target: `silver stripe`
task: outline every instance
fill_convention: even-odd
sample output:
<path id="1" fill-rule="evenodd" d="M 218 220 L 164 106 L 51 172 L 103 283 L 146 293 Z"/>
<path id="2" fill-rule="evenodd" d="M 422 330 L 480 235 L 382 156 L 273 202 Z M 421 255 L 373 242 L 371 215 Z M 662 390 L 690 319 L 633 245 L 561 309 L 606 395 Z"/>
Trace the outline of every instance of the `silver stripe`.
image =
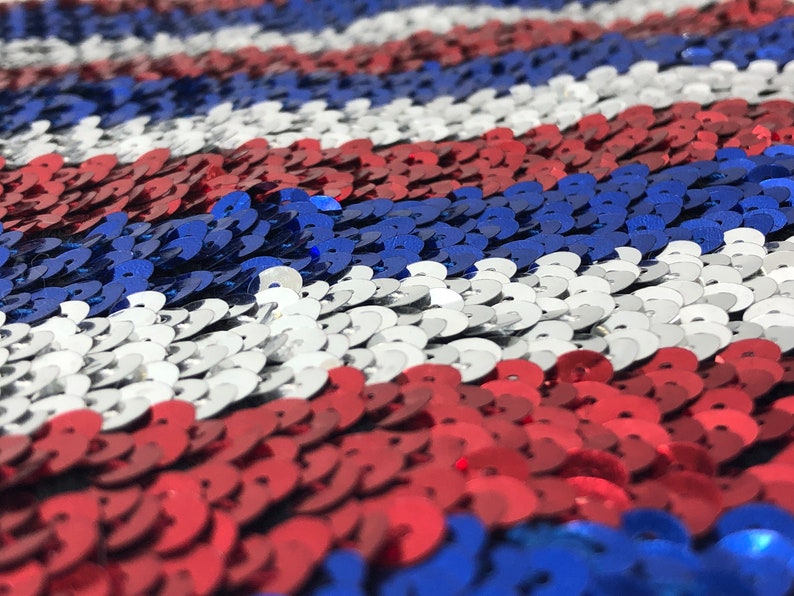
<path id="1" fill-rule="evenodd" d="M 299 274 L 285 266 L 262 271 L 256 301 L 263 307 L 227 318 L 226 330 L 207 332 L 207 325 L 227 315 L 228 305 L 217 299 L 195 303 L 183 309 L 161 311 L 166 297 L 151 291 L 129 297 L 131 307 L 77 328 L 89 309 L 86 303 L 71 302 L 64 305 L 64 317 L 53 317 L 33 328 L 20 324 L 4 326 L 5 340 L 0 350 L 2 363 L 21 343 L 30 352 L 32 378 L 17 386 L 9 380 L 3 390 L 11 396 L 0 425 L 6 432 L 30 432 L 28 409 L 52 414 L 89 407 L 103 411 L 107 431 L 144 413 L 149 403 L 173 399 L 194 401 L 200 418 L 215 416 L 227 406 L 253 392 L 274 399 L 282 395 L 312 397 L 326 382 L 325 370 L 344 364 L 363 367 L 369 382 L 388 381 L 404 369 L 426 361 L 429 353 L 459 369 L 466 383 L 487 375 L 500 359 L 526 358 L 548 369 L 560 355 L 582 348 L 603 352 L 617 371 L 650 357 L 661 347 L 682 346 L 703 361 L 738 339 L 764 337 L 778 343 L 783 351 L 794 349 L 794 276 L 780 264 L 792 261 L 791 239 L 767 250 L 761 232 L 741 227 L 726 233 L 724 246 L 706 259 L 697 243 L 674 241 L 653 261 L 645 261 L 640 269 L 641 252 L 631 248 L 618 249 L 619 257 L 583 267 L 577 254 L 563 251 L 539 258 L 531 275 L 518 274 L 512 261 L 495 258 L 476 262 L 477 273 L 464 279 L 447 277 L 443 264 L 422 261 L 408 267 L 411 278 L 373 282 L 369 267 L 352 267 L 347 279 L 330 287 L 322 281 L 303 288 Z M 383 304 L 414 303 L 426 299 L 432 306 L 406 319 Z M 513 338 L 500 345 L 483 337 L 497 328 Z M 112 398 L 137 407 L 120 419 Z M 14 370 L 27 371 L 27 362 L 12 362 Z M 729 313 L 741 314 L 741 322 L 730 323 Z M 121 388 L 95 393 L 88 391 L 111 386 Z M 217 384 L 231 384 L 222 391 L 210 391 Z M 97 338 L 89 329 L 109 329 Z"/>

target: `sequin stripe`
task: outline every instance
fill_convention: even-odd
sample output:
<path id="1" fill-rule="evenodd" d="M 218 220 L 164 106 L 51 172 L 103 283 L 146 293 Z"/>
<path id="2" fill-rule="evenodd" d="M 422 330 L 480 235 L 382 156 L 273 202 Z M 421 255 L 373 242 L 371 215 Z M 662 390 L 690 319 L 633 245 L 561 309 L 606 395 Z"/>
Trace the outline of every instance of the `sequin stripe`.
<path id="1" fill-rule="evenodd" d="M 502 197 L 480 200 L 477 188 L 462 189 L 451 199 L 432 199 L 422 203 L 371 202 L 370 213 L 292 192 L 281 193 L 280 204 L 255 204 L 241 191 L 227 194 L 208 215 L 171 219 L 154 226 L 128 225 L 122 214 L 114 214 L 89 233 L 65 242 L 43 237 L 24 242 L 14 234 L 0 236 L 6 250 L 16 252 L 5 264 L 27 292 L 8 293 L 8 282 L 0 303 L 3 345 L 13 356 L 6 370 L 7 385 L 30 369 L 31 377 L 4 413 L 5 432 L 32 434 L 49 418 L 74 410 L 93 409 L 81 399 L 90 389 L 115 391 L 116 401 L 100 410 L 104 430 L 117 430 L 144 416 L 148 405 L 177 399 L 197 404 L 199 419 L 213 417 L 240 402 L 267 402 L 282 397 L 312 398 L 327 384 L 327 370 L 348 364 L 361 369 L 371 383 L 389 382 L 404 370 L 429 362 L 454 367 L 461 382 L 472 383 L 516 359 L 534 371 L 535 386 L 547 370 L 565 382 L 605 381 L 643 363 L 649 371 L 687 350 L 688 365 L 708 362 L 719 353 L 726 360 L 794 349 L 793 276 L 785 265 L 794 255 L 792 238 L 769 245 L 760 229 L 736 227 L 723 203 L 734 202 L 749 224 L 760 226 L 775 213 L 776 195 L 792 186 L 789 145 L 786 152 L 668 171 L 646 180 L 643 168 L 623 168 L 602 184 L 578 175 L 561 181 L 559 195 L 539 195 L 539 185 L 515 184 Z M 750 414 L 753 400 L 772 389 L 769 382 L 737 368 L 709 378 L 709 387 L 736 386 L 734 409 Z M 704 381 L 683 380 L 688 395 L 644 404 L 624 398 L 625 417 L 657 422 L 703 392 Z M 596 214 L 606 223 L 629 201 L 637 214 L 625 218 L 624 237 L 594 228 L 593 234 L 553 234 L 551 225 Z M 538 391 L 509 384 L 487 387 L 540 404 Z M 686 415 L 717 425 L 720 417 L 706 404 L 690 405 Z M 579 403 L 588 420 L 605 423 L 613 409 Z M 754 359 L 747 362 L 768 373 L 773 386 L 785 376 L 782 366 L 764 368 Z M 80 376 L 54 386 L 50 362 L 58 362 L 62 377 Z M 660 372 L 653 385 L 674 385 L 669 370 Z M 747 175 L 721 185 L 741 162 Z M 235 388 L 207 396 L 207 390 L 229 381 Z M 522 228 L 537 228 L 538 232 L 521 241 Z M 756 425 L 745 444 L 752 443 L 761 432 Z M 589 359 L 586 367 L 573 366 L 577 358 Z M 29 269 L 22 265 L 47 252 Z M 642 392 L 627 381 L 628 393 Z M 702 185 L 708 202 L 696 196 Z M 756 196 L 755 185 L 771 194 Z M 195 388 L 196 377 L 208 384 Z"/>
<path id="2" fill-rule="evenodd" d="M 329 110 L 318 118 L 327 122 L 345 117 L 342 111 L 352 100 L 362 99 L 376 109 L 390 105 L 428 104 L 438 97 L 451 96 L 457 100 L 481 97 L 488 87 L 503 95 L 519 83 L 541 87 L 560 74 L 588 81 L 587 74 L 605 64 L 613 65 L 620 73 L 630 71 L 633 65 L 652 60 L 663 70 L 662 77 L 677 77 L 670 73 L 673 66 L 729 61 L 744 69 L 757 54 L 767 57 L 770 76 L 794 56 L 794 38 L 788 17 L 752 31 L 731 31 L 701 40 L 687 35 L 635 40 L 613 33 L 598 40 L 553 46 L 491 58 L 478 58 L 445 69 L 430 61 L 417 71 L 379 76 L 359 74 L 349 76 L 319 72 L 304 77 L 292 72 L 258 78 L 240 76 L 224 82 L 205 76 L 137 82 L 124 77 L 96 83 L 82 83 L 73 78 L 17 92 L 3 91 L 7 111 L 0 127 L 6 134 L 29 129 L 32 121 L 48 122 L 51 132 L 67 131 L 89 116 L 98 116 L 102 129 L 143 118 L 152 124 L 163 122 L 168 129 L 176 121 L 190 122 L 190 117 L 205 115 L 226 102 L 239 109 L 251 106 L 283 106 L 289 115 L 276 117 L 263 123 L 280 131 L 291 130 L 290 121 L 316 111 L 325 104 Z M 587 102 L 597 101 L 594 93 L 583 91 Z M 328 125 L 317 121 L 316 126 L 323 131 Z M 471 118 L 468 123 L 476 128 L 478 119 Z M 440 122 L 432 117 L 417 122 Z M 308 135 L 292 128 L 300 137 Z M 90 127 L 97 120 L 88 119 Z"/>
<path id="3" fill-rule="evenodd" d="M 424 7 L 431 13 L 446 7 L 475 7 L 481 4 L 477 1 L 441 0 L 430 4 L 425 0 L 357 0 L 341 4 L 326 0 L 293 0 L 289 2 L 259 2 L 256 7 L 229 11 L 207 10 L 193 15 L 178 7 L 163 13 L 147 8 L 125 13 L 107 15 L 97 11 L 89 4 L 79 4 L 70 8 L 59 8 L 53 1 L 28 9 L 20 5 L 11 6 L 0 12 L 0 38 L 10 42 L 36 38 L 58 38 L 70 43 L 81 43 L 96 37 L 119 40 L 131 38 L 143 41 L 157 39 L 182 39 L 219 32 L 232 33 L 235 27 L 253 27 L 252 33 L 270 30 L 287 34 L 303 32 L 319 33 L 327 29 L 337 31 L 357 24 L 363 25 L 370 19 L 388 12 L 399 12 Z M 598 6 L 602 2 L 559 0 L 520 0 L 516 2 L 503 2 L 497 0 L 490 5 L 537 11 L 543 14 L 567 10 L 574 13 L 591 6 Z"/>
<path id="4" fill-rule="evenodd" d="M 203 0 L 54 0 L 0 0 L 0 5 L 14 6 L 19 5 L 26 7 L 28 11 L 57 10 L 68 14 L 69 10 L 81 5 L 90 8 L 93 14 L 104 15 L 110 15 L 130 13 L 140 10 L 149 9 L 159 13 L 167 13 L 177 9 L 182 10 L 189 14 L 195 14 L 210 11 L 216 11 L 222 13 L 249 8 L 255 8 L 264 3 L 271 1 L 276 4 L 282 4 L 284 0 L 214 0 L 210 2 Z"/>
<path id="5" fill-rule="evenodd" d="M 37 9 L 41 10 L 40 6 L 49 4 L 52 9 L 66 13 L 77 4 L 92 9 L 92 14 L 107 15 L 130 13 L 140 10 L 150 9 L 158 13 L 166 13 L 176 10 L 180 10 L 192 15 L 210 11 L 216 11 L 222 14 L 247 9 L 255 8 L 267 2 L 271 2 L 277 5 L 284 5 L 286 0 L 195 0 L 191 1 L 183 0 L 59 0 L 49 3 L 45 0 L 0 0 L 0 5 L 26 5 L 28 10 Z M 588 6 L 593 4 L 594 0 L 584 1 L 583 5 Z M 555 7 L 558 3 L 546 3 Z"/>
<path id="6" fill-rule="evenodd" d="M 325 148 L 336 147 L 355 139 L 366 139 L 378 146 L 408 141 L 436 141 L 447 138 L 468 139 L 500 126 L 510 127 L 519 136 L 540 125 L 551 124 L 566 130 L 586 114 L 602 114 L 609 118 L 632 106 L 645 105 L 661 108 L 678 101 L 696 101 L 705 104 L 724 98 L 737 97 L 755 104 L 769 98 L 792 99 L 791 64 L 780 71 L 772 61 L 755 61 L 744 71 L 729 63 L 716 62 L 710 66 L 681 66 L 659 71 L 659 64 L 642 61 L 630 67 L 627 74 L 619 76 L 614 67 L 596 67 L 580 82 L 567 75 L 555 77 L 546 86 L 514 85 L 501 97 L 496 89 L 473 90 L 462 102 L 444 96 L 423 104 L 406 98 L 375 108 L 365 99 L 348 101 L 341 109 L 330 109 L 324 101 L 309 102 L 296 112 L 287 110 L 280 102 L 262 102 L 248 108 L 235 110 L 228 104 L 215 107 L 208 115 L 149 123 L 141 117 L 111 128 L 102 126 L 96 117 L 85 118 L 76 126 L 55 132 L 47 122 L 36 122 L 28 132 L 13 135 L 2 141 L 2 153 L 11 165 L 21 165 L 40 155 L 56 152 L 73 164 L 95 155 L 111 152 L 122 162 L 130 162 L 154 148 L 167 148 L 175 155 L 185 155 L 217 148 L 234 148 L 253 138 L 265 138 L 275 147 L 286 147 L 303 139 L 315 139 Z M 787 128 L 788 123 L 781 122 L 777 127 Z"/>
<path id="7" fill-rule="evenodd" d="M 344 592 L 353 596 L 362 596 L 375 590 L 382 594 L 408 586 L 428 587 L 437 585 L 438 577 L 451 578 L 447 583 L 476 596 L 484 596 L 508 589 L 538 589 L 556 593 L 581 594 L 591 592 L 614 594 L 629 590 L 635 593 L 658 593 L 669 589 L 704 592 L 729 586 L 743 593 L 758 594 L 762 589 L 779 595 L 791 586 L 791 577 L 779 554 L 791 552 L 794 539 L 789 531 L 794 520 L 790 505 L 779 497 L 774 504 L 743 503 L 734 510 L 718 513 L 716 503 L 703 495 L 685 495 L 680 487 L 668 490 L 678 479 L 673 473 L 667 480 L 652 485 L 660 501 L 666 498 L 700 510 L 691 516 L 697 521 L 712 518 L 715 534 L 702 541 L 692 540 L 692 520 L 682 520 L 679 514 L 656 508 L 642 508 L 618 513 L 614 508 L 621 492 L 615 491 L 601 502 L 594 494 L 578 495 L 582 509 L 602 512 L 587 520 L 561 520 L 553 516 L 538 515 L 505 531 L 492 527 L 487 510 L 479 512 L 452 509 L 441 529 L 423 534 L 418 550 L 428 557 L 417 565 L 393 570 L 368 552 L 372 542 L 358 539 L 358 534 L 340 549 L 332 549 L 316 565 L 316 575 L 302 583 L 297 569 L 284 564 L 283 576 L 264 585 L 302 586 L 301 593 L 312 596 L 329 596 Z M 537 488 L 542 509 L 564 508 L 577 496 L 565 480 L 546 476 L 527 483 Z M 744 490 L 750 492 L 761 483 L 749 473 L 726 485 L 725 495 Z M 493 501 L 516 505 L 520 497 L 495 481 L 490 486 Z M 404 517 L 412 531 L 426 520 L 437 519 L 431 512 Z M 708 490 L 710 482 L 697 473 L 689 479 Z M 399 497 L 384 500 L 383 510 L 401 502 Z M 765 575 L 759 568 L 761 559 L 775 571 Z M 721 561 L 729 557 L 734 567 L 717 566 L 715 556 Z M 421 481 L 408 481 L 409 490 L 421 491 Z M 509 451 L 493 450 L 493 463 Z M 789 475 L 777 484 L 790 488 Z M 480 483 L 477 471 L 466 477 Z M 287 534 L 298 538 L 298 525 Z M 282 546 L 284 561 L 292 553 Z M 323 536 L 322 530 L 315 529 L 312 537 Z M 636 570 L 659 569 L 655 574 Z M 776 483 L 770 480 L 767 484 L 774 489 Z"/>
<path id="8" fill-rule="evenodd" d="M 96 81 L 128 75 L 140 80 L 163 77 L 179 78 L 204 74 L 223 80 L 244 74 L 253 77 L 290 71 L 309 74 L 318 70 L 348 74 L 362 73 L 376 75 L 421 69 L 426 61 L 436 61 L 448 67 L 480 56 L 491 56 L 587 39 L 595 39 L 610 31 L 622 33 L 631 39 L 668 34 L 678 34 L 696 29 L 702 34 L 712 34 L 727 27 L 739 28 L 752 27 L 794 13 L 794 5 L 782 0 L 761 7 L 747 0 L 732 0 L 721 4 L 714 4 L 696 12 L 689 7 L 667 18 L 654 18 L 636 21 L 619 19 L 605 27 L 586 21 L 576 23 L 530 20 L 496 24 L 493 20 L 483 27 L 467 31 L 465 35 L 456 30 L 433 34 L 420 34 L 408 39 L 396 40 L 377 45 L 358 45 L 346 50 L 328 50 L 319 54 L 301 53 L 295 47 L 283 46 L 263 50 L 255 46 L 248 46 L 241 50 L 221 52 L 218 48 L 192 58 L 184 53 L 154 59 L 138 55 L 131 61 L 104 60 L 87 63 L 0 70 L 0 86 L 16 90 L 27 86 L 38 85 L 76 71 L 83 80 Z M 7 55 L 8 62 L 13 65 L 31 58 L 28 52 L 22 52 L 19 57 Z"/>
<path id="9" fill-rule="evenodd" d="M 791 146 L 777 146 L 751 157 L 739 149 L 721 149 L 715 162 L 699 160 L 692 165 L 663 169 L 649 177 L 647 165 L 635 164 L 618 168 L 601 181 L 589 174 L 574 174 L 554 179 L 558 190 L 545 191 L 539 182 L 490 177 L 475 185 L 447 190 L 449 198 L 435 197 L 422 201 L 378 199 L 341 205 L 333 198 L 267 183 L 241 185 L 235 176 L 222 175 L 213 156 L 167 164 L 167 153 L 155 152 L 124 169 L 81 201 L 84 210 L 53 208 L 47 214 L 25 218 L 25 226 L 71 224 L 82 232 L 69 234 L 67 240 L 37 235 L 26 241 L 19 230 L 2 234 L 3 280 L 0 308 L 14 322 L 30 324 L 51 315 L 66 300 L 86 300 L 92 315 L 104 314 L 126 295 L 147 289 L 161 292 L 175 306 L 205 291 L 216 296 L 248 291 L 258 271 L 283 264 L 298 270 L 306 281 L 333 279 L 352 265 L 364 265 L 376 277 L 396 277 L 417 261 L 432 260 L 449 275 L 461 275 L 482 258 L 500 258 L 515 271 L 529 268 L 543 256 L 567 248 L 575 270 L 582 261 L 599 262 L 628 244 L 638 260 L 661 252 L 671 240 L 683 241 L 689 255 L 716 251 L 736 227 L 752 227 L 756 237 L 739 238 L 753 245 L 768 233 L 784 234 L 794 220 L 789 191 Z M 110 172 L 99 160 L 81 171 L 59 167 L 55 160 L 42 160 L 26 172 L 4 178 L 4 185 L 39 184 L 48 169 L 54 180 L 80 179 L 83 185 Z M 703 298 L 704 289 L 672 286 L 688 295 L 687 300 L 668 299 L 680 307 Z M 756 264 L 730 263 L 750 276 L 759 271 L 766 248 L 760 254 L 748 253 Z M 437 157 L 425 147 L 406 148 L 429 166 Z M 755 300 L 746 289 L 740 306 L 726 305 L 742 312 Z M 557 276 L 555 298 L 563 292 L 568 275 Z M 465 154 L 470 145 L 448 146 L 448 154 Z M 668 271 L 661 266 L 643 280 L 651 282 Z M 155 175 L 164 169 L 186 183 L 177 185 L 169 177 Z M 207 211 L 208 215 L 171 216 L 181 208 L 189 213 Z M 58 198 L 38 193 L 35 199 L 54 204 Z M 491 161 L 498 158 L 498 148 L 483 151 Z M 21 202 L 9 192 L 7 210 Z M 691 282 L 688 274 L 678 273 L 679 281 Z M 480 169 L 476 161 L 460 168 Z M 94 200 L 103 202 L 98 208 L 88 206 Z M 201 180 L 207 173 L 213 176 L 203 185 Z M 733 289 L 741 281 L 729 278 Z M 241 186 L 250 192 L 231 191 Z M 26 266 L 32 256 L 36 265 Z"/>
<path id="10" fill-rule="evenodd" d="M 141 156 L 130 168 L 119 164 L 115 156 L 105 154 L 68 168 L 58 154 L 45 155 L 20 168 L 1 173 L 4 195 L 0 212 L 7 230 L 35 231 L 63 229 L 69 232 L 86 231 L 104 215 L 123 208 L 140 219 L 152 222 L 175 212 L 210 209 L 215 200 L 236 188 L 248 189 L 264 183 L 266 189 L 275 190 L 298 185 L 308 193 L 330 196 L 342 202 L 381 197 L 397 201 L 445 195 L 469 184 L 478 184 L 486 196 L 492 196 L 517 181 L 537 181 L 548 191 L 566 175 L 585 171 L 601 179 L 620 164 L 643 163 L 653 170 L 714 157 L 720 149 L 740 148 L 755 156 L 776 143 L 794 141 L 792 102 L 770 101 L 751 108 L 742 99 L 720 101 L 704 111 L 699 104 L 685 103 L 655 111 L 649 106 L 637 106 L 620 113 L 611 122 L 602 115 L 588 116 L 562 133 L 556 126 L 541 126 L 517 138 L 507 129 L 493 129 L 482 137 L 460 142 L 423 142 L 375 148 L 370 140 L 362 139 L 324 150 L 316 140 L 301 140 L 286 148 L 269 148 L 264 139 L 249 141 L 231 152 L 172 157 L 168 150 L 155 150 Z"/>
<path id="11" fill-rule="evenodd" d="M 286 52 L 288 48 L 297 55 L 339 51 L 345 52 L 358 45 L 372 46 L 401 41 L 422 31 L 429 31 L 439 36 L 448 34 L 455 27 L 479 28 L 494 20 L 509 25 L 531 20 L 539 20 L 553 23 L 568 20 L 607 27 L 624 18 L 638 25 L 650 13 L 646 4 L 621 0 L 608 5 L 597 4 L 583 10 L 576 4 L 560 11 L 543 11 L 481 6 L 419 7 L 389 12 L 379 16 L 364 18 L 343 30 L 325 29 L 316 33 L 300 32 L 289 34 L 252 25 L 226 28 L 209 36 L 203 35 L 182 39 L 163 33 L 152 41 L 127 37 L 117 41 L 111 38 L 93 39 L 76 44 L 53 37 L 21 40 L 0 44 L 0 54 L 6 68 L 36 68 L 25 75 L 25 82 L 38 71 L 65 66 L 79 67 L 106 60 L 125 62 L 144 56 L 154 59 L 161 59 L 180 54 L 199 56 L 209 51 L 235 52 L 245 48 L 255 48 L 261 52 Z M 678 11 L 703 8 L 706 0 L 676 0 L 665 4 L 663 14 L 672 15 Z M 775 14 L 780 11 L 774 2 L 759 6 L 758 14 Z M 748 15 L 752 21 L 758 18 Z"/>
<path id="12" fill-rule="evenodd" d="M 216 421 L 197 419 L 198 408 L 174 400 L 155 404 L 135 418 L 120 408 L 111 415 L 136 422 L 116 433 L 101 432 L 102 416 L 95 412 L 69 412 L 55 417 L 32 438 L 17 435 L 0 437 L 7 481 L 1 518 L 19 540 L 15 563 L 0 575 L 7 585 L 42 586 L 54 592 L 78 583 L 123 593 L 149 592 L 158 585 L 175 583 L 190 573 L 194 593 L 205 596 L 221 591 L 360 595 L 412 587 L 455 586 L 477 595 L 535 586 L 568 594 L 585 591 L 648 593 L 669 589 L 714 591 L 729 585 L 741 593 L 784 595 L 793 581 L 783 556 L 792 552 L 792 506 L 785 496 L 794 468 L 784 459 L 750 467 L 725 458 L 730 442 L 749 452 L 768 441 L 760 436 L 743 442 L 753 421 L 731 408 L 710 414 L 726 424 L 701 423 L 684 412 L 662 424 L 642 418 L 614 418 L 599 424 L 587 414 L 617 398 L 653 405 L 654 380 L 672 376 L 651 367 L 671 363 L 694 391 L 710 375 L 682 350 L 670 352 L 622 380 L 588 371 L 594 378 L 569 383 L 565 373 L 541 376 L 531 363 L 513 360 L 477 383 L 463 383 L 453 366 L 432 365 L 409 368 L 393 382 L 370 386 L 350 367 L 331 370 L 330 385 L 317 400 L 284 399 L 239 411 Z M 761 362 L 769 368 L 792 364 L 767 350 L 763 357 L 735 358 L 719 363 L 729 369 Z M 641 396 L 619 392 L 628 380 L 649 393 Z M 33 495 L 23 484 L 35 472 L 37 482 L 47 484 Z M 584 351 L 564 367 L 574 363 L 603 364 Z M 791 429 L 791 416 L 782 407 L 769 409 L 785 415 L 780 428 Z M 590 407 L 564 402 L 565 394 L 590 401 Z M 495 395 L 497 388 L 512 385 L 521 395 Z M 36 537 L 43 533 L 60 548 L 51 551 Z M 111 530 L 100 534 L 99 526 L 108 516 L 116 522 Z M 72 484 L 78 465 L 83 482 L 79 491 Z M 101 540 L 104 553 L 101 566 L 93 561 Z M 362 419 L 375 428 L 363 432 L 353 425 Z M 782 390 L 792 383 L 789 373 L 777 384 Z M 741 347 L 764 351 L 762 341 Z M 276 515 L 287 502 L 292 515 Z M 668 384 L 689 395 L 680 383 Z M 170 524 L 156 523 L 165 514 Z"/>

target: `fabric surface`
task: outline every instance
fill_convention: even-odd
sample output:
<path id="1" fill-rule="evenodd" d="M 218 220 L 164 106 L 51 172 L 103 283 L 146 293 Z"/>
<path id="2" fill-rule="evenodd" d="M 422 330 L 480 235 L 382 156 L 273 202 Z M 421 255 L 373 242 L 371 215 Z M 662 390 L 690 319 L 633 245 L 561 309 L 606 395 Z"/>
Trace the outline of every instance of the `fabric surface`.
<path id="1" fill-rule="evenodd" d="M 789 594 L 794 588 L 794 32 L 794 4 L 786 0 L 438 0 L 202 0 L 0 0 L 0 584 L 11 594 L 479 594 Z"/>

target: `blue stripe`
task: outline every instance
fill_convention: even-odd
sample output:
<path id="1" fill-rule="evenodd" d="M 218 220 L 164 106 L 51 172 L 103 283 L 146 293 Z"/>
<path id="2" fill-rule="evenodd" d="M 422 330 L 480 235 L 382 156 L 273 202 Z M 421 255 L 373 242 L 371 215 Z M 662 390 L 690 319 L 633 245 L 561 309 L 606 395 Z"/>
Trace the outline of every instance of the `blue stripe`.
<path id="1" fill-rule="evenodd" d="M 640 508 L 623 511 L 619 528 L 585 520 L 551 523 L 542 521 L 524 522 L 502 532 L 489 533 L 482 521 L 470 512 L 445 515 L 445 540 L 421 562 L 395 569 L 369 564 L 356 550 L 343 549 L 328 552 L 309 586 L 302 591 L 309 596 L 348 596 L 414 594 L 444 593 L 477 596 L 527 593 L 548 595 L 557 594 L 789 594 L 793 577 L 786 563 L 794 548 L 794 518 L 789 511 L 768 503 L 747 503 L 720 514 L 710 535 L 697 541 L 676 514 L 662 510 Z"/>
<path id="2" fill-rule="evenodd" d="M 375 16 L 383 12 L 420 6 L 485 5 L 559 10 L 567 4 L 573 4 L 576 0 L 488 0 L 484 2 L 472 0 L 358 0 L 343 2 L 336 0 L 290 0 L 281 7 L 268 0 L 261 7 L 222 11 L 213 10 L 194 15 L 178 8 L 162 14 L 149 9 L 143 9 L 111 15 L 99 14 L 90 3 L 69 7 L 58 7 L 58 0 L 48 0 L 39 6 L 24 8 L 20 5 L 9 7 L 0 16 L 0 36 L 7 41 L 32 37 L 56 37 L 76 44 L 98 34 L 109 39 L 120 39 L 133 35 L 150 41 L 159 32 L 181 37 L 218 30 L 233 25 L 261 24 L 272 30 L 284 33 L 319 31 L 326 28 L 344 28 L 361 18 Z M 595 4 L 597 0 L 577 0 L 583 7 Z"/>
<path id="3" fill-rule="evenodd" d="M 630 40 L 617 33 L 607 34 L 595 41 L 583 41 L 568 45 L 555 45 L 524 52 L 513 52 L 494 58 L 482 57 L 448 68 L 441 68 L 438 63 L 428 62 L 418 71 L 382 75 L 356 74 L 351 76 L 325 71 L 303 76 L 293 72 L 257 78 L 237 75 L 224 82 L 206 75 L 176 80 L 171 78 L 135 83 L 130 77 L 120 77 L 97 83 L 82 82 L 75 73 L 46 85 L 1 93 L 0 132 L 11 133 L 22 131 L 34 120 L 46 119 L 52 123 L 51 130 L 66 129 L 88 115 L 99 115 L 105 128 L 145 115 L 153 122 L 205 114 L 220 103 L 231 102 L 237 110 L 267 100 L 280 100 L 288 112 L 298 110 L 305 102 L 324 99 L 332 109 L 341 109 L 350 100 L 363 97 L 370 99 L 373 106 L 380 106 L 402 97 L 410 97 L 418 104 L 425 104 L 442 95 L 450 95 L 460 100 L 485 87 L 492 87 L 502 94 L 515 84 L 542 85 L 554 76 L 568 73 L 580 79 L 596 65 L 611 64 L 620 72 L 626 72 L 632 64 L 644 60 L 655 60 L 662 68 L 677 65 L 702 65 L 717 60 L 730 60 L 743 69 L 753 59 L 766 58 L 782 65 L 794 59 L 794 17 L 786 17 L 754 31 L 731 30 L 710 37 L 665 35 L 641 40 Z"/>
<path id="4" fill-rule="evenodd" d="M 519 182 L 496 196 L 484 198 L 481 190 L 470 186 L 453 191 L 448 198 L 438 197 L 420 201 L 379 199 L 341 205 L 329 197 L 309 197 L 303 190 L 291 189 L 253 201 L 245 192 L 233 192 L 216 202 L 210 214 L 167 219 L 153 224 L 127 224 L 127 214 L 115 213 L 86 233 L 64 238 L 37 238 L 26 242 L 20 232 L 0 233 L 0 311 L 6 312 L 10 321 L 31 323 L 51 315 L 64 300 L 84 300 L 92 306 L 91 316 L 104 314 L 127 294 L 148 289 L 162 291 L 172 306 L 203 297 L 247 291 L 260 271 L 282 263 L 298 269 L 307 280 L 336 278 L 350 263 L 371 266 L 379 277 L 398 277 L 409 263 L 430 259 L 445 264 L 450 275 L 461 275 L 482 257 L 510 258 L 524 271 L 542 255 L 567 249 L 592 262 L 611 257 L 616 247 L 630 244 L 649 257 L 672 240 L 694 240 L 708 253 L 723 244 L 723 232 L 740 226 L 757 228 L 764 233 L 790 231 L 794 222 L 791 187 L 794 146 L 777 146 L 749 159 L 740 149 L 720 150 L 716 160 L 664 169 L 650 176 L 646 165 L 625 165 L 600 183 L 590 174 L 572 174 L 560 180 L 556 190 L 544 192 L 539 182 Z"/>

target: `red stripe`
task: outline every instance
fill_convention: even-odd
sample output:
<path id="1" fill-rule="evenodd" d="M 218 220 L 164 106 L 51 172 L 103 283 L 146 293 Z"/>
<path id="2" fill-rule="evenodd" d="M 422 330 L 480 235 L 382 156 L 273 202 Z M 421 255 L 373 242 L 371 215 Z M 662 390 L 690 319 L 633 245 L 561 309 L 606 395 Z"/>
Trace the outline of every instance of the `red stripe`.
<path id="1" fill-rule="evenodd" d="M 729 28 L 754 28 L 762 26 L 784 16 L 794 15 L 794 4 L 784 0 L 733 0 L 701 10 L 685 9 L 672 16 L 651 15 L 639 23 L 623 19 L 606 28 L 592 22 L 577 23 L 567 20 L 553 22 L 529 19 L 510 24 L 493 22 L 476 29 L 457 27 L 443 34 L 420 32 L 407 39 L 376 45 L 359 45 L 345 51 L 333 50 L 315 54 L 301 53 L 288 45 L 264 51 L 251 47 L 231 52 L 212 51 L 196 56 L 179 54 L 160 59 L 144 56 L 128 61 L 104 60 L 78 66 L 67 65 L 16 69 L 0 69 L 0 88 L 17 89 L 40 83 L 69 72 L 77 72 L 81 78 L 91 81 L 102 80 L 121 75 L 131 75 L 139 80 L 206 75 L 222 79 L 241 73 L 254 77 L 289 71 L 307 73 L 319 70 L 334 71 L 345 74 L 359 73 L 380 74 L 415 70 L 427 61 L 437 61 L 446 66 L 452 66 L 478 57 L 498 55 L 513 51 L 526 51 L 553 44 L 565 44 L 586 39 L 595 39 L 608 32 L 618 32 L 630 38 L 640 38 L 663 34 L 687 34 L 711 35 Z"/>
<path id="2" fill-rule="evenodd" d="M 6 230 L 36 231 L 61 229 L 67 232 L 87 230 L 108 213 L 126 210 L 134 220 L 153 221 L 167 216 L 208 211 L 219 197 L 239 188 L 257 193 L 298 186 L 313 194 L 331 195 L 342 201 L 386 197 L 395 200 L 444 195 L 461 186 L 479 186 L 490 196 L 519 181 L 536 180 L 549 190 L 564 175 L 586 171 L 601 179 L 620 165 L 642 161 L 654 170 L 691 161 L 712 159 L 719 147 L 741 147 L 756 155 L 776 142 L 794 144 L 794 101 L 772 101 L 751 107 L 743 100 L 725 100 L 705 109 L 697 103 L 681 103 L 657 112 L 648 106 L 631 107 L 611 121 L 600 115 L 587 116 L 563 133 L 554 125 L 543 125 L 516 139 L 510 129 L 495 129 L 479 138 L 462 142 L 420 142 L 375 149 L 369 140 L 352 141 L 338 148 L 321 149 L 318 140 L 302 140 L 287 148 L 269 148 L 265 139 L 254 140 L 235 150 L 170 159 L 168 149 L 151 152 L 132 165 L 119 165 L 113 156 L 96 157 L 74 167 L 63 167 L 62 157 L 44 156 L 23 167 L 0 172 L 0 217 Z M 265 190 L 253 188 L 260 183 L 269 183 Z"/>

